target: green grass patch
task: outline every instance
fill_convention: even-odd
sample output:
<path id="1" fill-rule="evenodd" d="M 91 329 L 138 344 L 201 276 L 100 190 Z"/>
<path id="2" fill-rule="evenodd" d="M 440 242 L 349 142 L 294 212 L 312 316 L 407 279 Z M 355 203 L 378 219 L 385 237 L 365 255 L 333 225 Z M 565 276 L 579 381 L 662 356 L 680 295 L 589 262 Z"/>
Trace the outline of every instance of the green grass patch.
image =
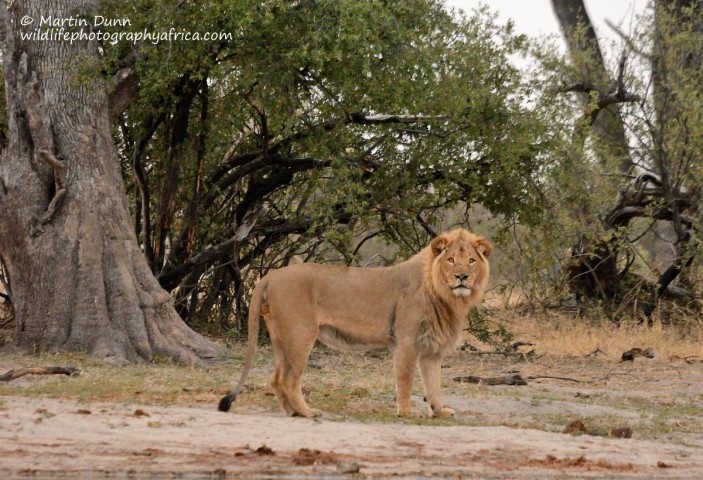
<path id="1" fill-rule="evenodd" d="M 129 403 L 148 405 L 211 405 L 214 409 L 221 397 L 230 391 L 239 378 L 243 362 L 244 346 L 239 346 L 233 354 L 231 362 L 204 369 L 176 365 L 167 360 L 159 359 L 149 364 L 133 364 L 125 366 L 109 366 L 88 356 L 79 354 L 43 355 L 32 357 L 16 357 L 12 359 L 15 367 L 59 365 L 77 367 L 81 373 L 73 376 L 54 375 L 28 376 L 0 385 L 0 395 L 26 396 L 70 399 L 86 402 Z M 396 417 L 395 391 L 391 356 L 372 356 L 333 353 L 316 349 L 303 376 L 303 391 L 310 406 L 323 411 L 330 420 L 347 421 L 398 423 L 417 425 L 471 425 L 474 419 L 439 419 L 427 417 L 423 407 L 415 409 L 419 417 L 401 418 Z M 245 388 L 232 407 L 234 412 L 280 412 L 280 407 L 269 385 L 273 368 L 272 351 L 264 347 L 259 349 Z M 418 381 L 413 395 L 422 397 L 422 389 Z"/>
<path id="2" fill-rule="evenodd" d="M 89 402 L 99 401 L 114 402 L 135 402 L 147 404 L 181 404 L 216 403 L 220 396 L 228 391 L 239 362 L 203 369 L 179 366 L 168 362 L 146 364 L 134 364 L 122 367 L 108 366 L 84 355 L 76 354 L 62 354 L 60 355 L 44 355 L 36 357 L 23 357 L 15 362 L 26 365 L 50 365 L 73 366 L 81 370 L 78 375 L 69 376 L 59 375 L 25 376 L 13 381 L 0 384 L 0 395 L 41 396 L 71 399 Z"/>

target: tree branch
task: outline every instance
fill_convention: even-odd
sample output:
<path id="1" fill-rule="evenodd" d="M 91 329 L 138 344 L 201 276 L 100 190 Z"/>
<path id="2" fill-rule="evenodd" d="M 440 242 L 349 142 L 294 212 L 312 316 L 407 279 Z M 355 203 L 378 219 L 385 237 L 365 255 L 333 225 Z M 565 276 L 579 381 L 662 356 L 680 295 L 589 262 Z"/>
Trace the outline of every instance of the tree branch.
<path id="1" fill-rule="evenodd" d="M 235 235 L 232 237 L 197 254 L 191 257 L 181 264 L 169 269 L 165 269 L 159 277 L 159 281 L 163 287 L 168 291 L 172 290 L 179 284 L 182 279 L 196 268 L 205 265 L 214 263 L 230 256 L 235 245 L 240 242 Z M 249 234 L 260 236 L 269 236 L 273 235 L 277 236 L 295 233 L 302 233 L 310 228 L 311 222 L 309 219 L 297 219 L 289 221 L 274 222 L 263 225 L 253 226 Z"/>
<path id="2" fill-rule="evenodd" d="M 418 222 L 431 238 L 434 238 L 438 236 L 437 232 L 433 229 L 431 225 L 424 220 L 418 212 L 416 219 Z"/>
<path id="3" fill-rule="evenodd" d="M 138 88 L 138 78 L 134 67 L 126 67 L 117 72 L 113 79 L 113 86 L 108 94 L 109 106 L 110 110 L 109 112 L 111 120 L 117 119 L 131 104 L 137 98 Z"/>
<path id="4" fill-rule="evenodd" d="M 451 119 L 451 116 L 447 115 L 367 115 L 357 112 L 348 114 L 344 123 L 367 125 L 398 124 L 412 124 L 425 121 L 447 121 Z"/>
<path id="5" fill-rule="evenodd" d="M 645 285 L 652 291 L 657 291 L 658 297 L 668 297 L 677 300 L 687 302 L 694 300 L 697 296 L 692 291 L 676 286 L 668 284 L 662 289 L 662 285 L 657 281 L 653 281 L 642 276 L 636 273 L 631 273 L 629 274 Z"/>

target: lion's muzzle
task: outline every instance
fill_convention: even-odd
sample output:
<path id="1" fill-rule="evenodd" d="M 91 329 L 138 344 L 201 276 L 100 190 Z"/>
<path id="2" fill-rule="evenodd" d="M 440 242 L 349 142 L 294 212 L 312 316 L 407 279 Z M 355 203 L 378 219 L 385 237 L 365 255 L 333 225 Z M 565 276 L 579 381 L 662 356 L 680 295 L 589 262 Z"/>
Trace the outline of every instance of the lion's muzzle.
<path id="1" fill-rule="evenodd" d="M 466 280 L 462 280 L 460 283 L 452 287 L 452 291 L 455 296 L 466 297 L 470 296 L 472 292 L 472 287 L 467 284 Z"/>

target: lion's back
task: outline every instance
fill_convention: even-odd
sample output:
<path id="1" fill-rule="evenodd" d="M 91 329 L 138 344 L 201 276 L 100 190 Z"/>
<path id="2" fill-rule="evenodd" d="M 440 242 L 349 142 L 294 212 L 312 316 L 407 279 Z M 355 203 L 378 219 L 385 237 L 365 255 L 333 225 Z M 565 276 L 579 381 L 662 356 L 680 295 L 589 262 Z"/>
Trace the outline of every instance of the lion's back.
<path id="1" fill-rule="evenodd" d="M 364 325 L 376 318 L 389 317 L 401 297 L 416 297 L 422 281 L 422 270 L 416 267 L 405 263 L 397 266 L 372 268 L 350 267 L 308 263 L 295 264 L 269 272 L 261 282 L 266 282 L 267 298 L 273 309 L 303 311 L 318 318 L 319 323 L 341 323 L 354 322 Z"/>

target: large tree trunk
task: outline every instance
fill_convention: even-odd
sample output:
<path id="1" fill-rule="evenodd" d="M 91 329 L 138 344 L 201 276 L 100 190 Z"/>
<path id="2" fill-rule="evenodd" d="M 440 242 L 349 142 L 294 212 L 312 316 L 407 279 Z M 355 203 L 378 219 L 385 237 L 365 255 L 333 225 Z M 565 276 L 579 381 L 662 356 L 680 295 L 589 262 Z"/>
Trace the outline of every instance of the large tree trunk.
<path id="1" fill-rule="evenodd" d="M 0 5 L 0 17 L 8 117 L 8 146 L 2 157 L 0 168 L 0 254 L 7 268 L 16 314 L 15 346 L 26 351 L 84 351 L 115 363 L 151 359 L 156 355 L 164 355 L 186 363 L 198 363 L 221 354 L 220 349 L 187 327 L 177 315 L 170 298 L 153 276 L 135 239 L 116 151 L 111 137 L 108 101 L 102 81 L 84 72 L 98 53 L 96 42 L 24 39 L 20 35 L 36 31 L 42 16 L 56 18 L 92 18 L 99 6 L 98 1 L 54 0 L 41 2 L 26 0 Z"/>

